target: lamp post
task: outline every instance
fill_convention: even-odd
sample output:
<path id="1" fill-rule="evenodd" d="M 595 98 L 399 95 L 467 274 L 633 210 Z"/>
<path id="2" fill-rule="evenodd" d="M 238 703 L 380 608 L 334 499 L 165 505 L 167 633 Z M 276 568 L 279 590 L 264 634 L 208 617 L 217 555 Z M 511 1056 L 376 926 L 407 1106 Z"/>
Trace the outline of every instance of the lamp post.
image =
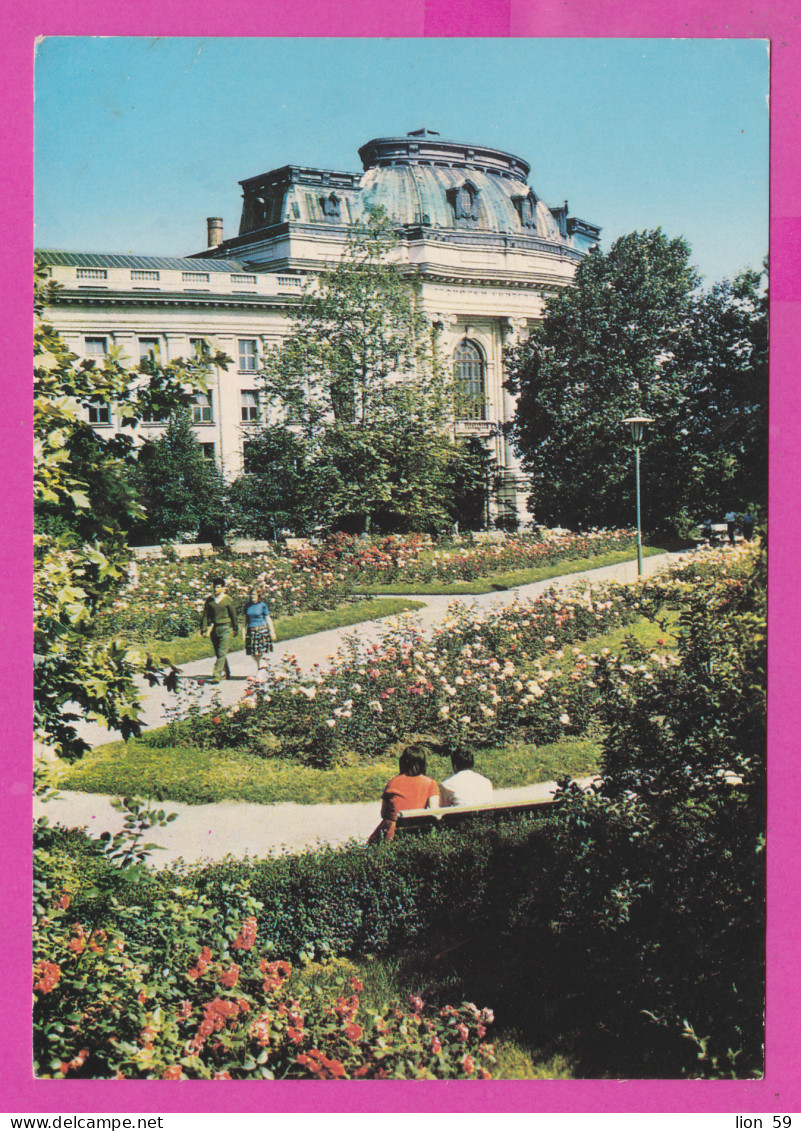
<path id="1" fill-rule="evenodd" d="M 636 505 L 637 547 L 637 571 L 638 579 L 642 574 L 642 550 L 641 527 L 640 480 L 640 447 L 644 433 L 645 425 L 653 422 L 653 418 L 636 417 L 624 418 L 623 423 L 629 425 L 634 445 L 635 457 Z"/>

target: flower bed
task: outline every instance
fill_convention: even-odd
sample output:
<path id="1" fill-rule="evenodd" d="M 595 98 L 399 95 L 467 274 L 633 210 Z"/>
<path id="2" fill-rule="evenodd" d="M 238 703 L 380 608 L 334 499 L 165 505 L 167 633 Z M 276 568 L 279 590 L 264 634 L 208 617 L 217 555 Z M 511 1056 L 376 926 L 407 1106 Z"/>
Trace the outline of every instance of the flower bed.
<path id="1" fill-rule="evenodd" d="M 138 565 L 138 576 L 121 590 L 111 607 L 97 618 L 97 633 L 103 637 L 119 635 L 129 640 L 143 641 L 152 638 L 166 640 L 187 636 L 198 629 L 204 601 L 211 591 L 211 579 L 218 575 L 226 576 L 229 594 L 239 607 L 244 607 L 251 586 L 259 586 L 274 616 L 289 616 L 303 611 L 332 609 L 352 595 L 352 580 L 345 570 L 313 566 L 286 555 L 272 553 L 258 555 L 236 562 L 234 573 L 230 559 L 220 556 L 206 558 L 203 562 L 181 561 L 151 561 Z"/>
<path id="2" fill-rule="evenodd" d="M 232 889 L 225 904 L 215 906 L 195 891 L 192 900 L 165 898 L 147 912 L 157 946 L 126 938 L 125 920 L 137 911 L 127 908 L 113 926 L 92 928 L 71 920 L 69 896 L 62 894 L 36 924 L 34 938 L 35 1073 L 45 1078 L 192 1079 L 405 1079 L 488 1078 L 494 1050 L 485 1040 L 493 1012 L 468 1004 L 431 1009 L 416 995 L 405 1006 L 365 1007 L 361 1000 L 362 982 L 340 976 L 321 988 L 294 976 L 291 965 L 270 955 L 258 942 L 258 901 Z"/>
<path id="3" fill-rule="evenodd" d="M 328 610 L 353 596 L 356 585 L 446 583 L 484 578 L 500 571 L 535 568 L 565 560 L 592 557 L 634 546 L 632 531 L 594 531 L 580 535 L 564 531 L 551 531 L 540 537 L 508 537 L 498 545 L 476 546 L 468 541 L 435 548 L 427 536 L 386 537 L 370 540 L 337 533 L 319 545 L 300 546 L 289 555 L 279 549 L 235 562 L 221 555 L 206 557 L 202 562 L 157 560 L 138 563 L 136 576 L 121 589 L 111 607 L 96 616 L 96 633 L 105 638 L 118 635 L 132 641 L 186 637 L 198 628 L 204 599 L 210 591 L 210 579 L 219 573 L 227 577 L 230 596 L 243 606 L 250 586 L 259 585 L 274 616 L 286 616 L 309 610 Z"/>
<path id="4" fill-rule="evenodd" d="M 502 542 L 490 545 L 474 545 L 471 539 L 453 542 L 441 547 L 435 546 L 430 539 L 420 535 L 412 535 L 405 538 L 390 536 L 369 542 L 346 535 L 336 535 L 321 547 L 307 546 L 297 553 L 297 560 L 316 568 L 337 566 L 351 571 L 361 584 L 420 583 L 470 581 L 499 572 L 542 567 L 565 560 L 589 558 L 634 547 L 635 534 L 630 530 L 595 530 L 581 534 L 556 529 L 537 536 L 506 536 Z"/>
<path id="5" fill-rule="evenodd" d="M 244 746 L 258 754 L 296 757 L 310 765 L 325 766 L 350 757 L 369 758 L 410 733 L 426 733 L 445 746 L 499 744 L 515 737 L 525 741 L 545 742 L 582 731 L 589 720 L 594 692 L 593 661 L 575 648 L 565 651 L 566 645 L 625 624 L 638 614 L 619 585 L 613 584 L 580 587 L 568 595 L 552 590 L 538 599 L 479 614 L 455 605 L 444 625 L 425 638 L 413 623 L 403 622 L 385 634 L 382 643 L 361 651 L 354 642 L 330 670 L 304 675 L 292 656 L 254 677 L 241 701 L 191 721 L 192 732 L 178 730 L 182 737 L 220 747 Z"/>

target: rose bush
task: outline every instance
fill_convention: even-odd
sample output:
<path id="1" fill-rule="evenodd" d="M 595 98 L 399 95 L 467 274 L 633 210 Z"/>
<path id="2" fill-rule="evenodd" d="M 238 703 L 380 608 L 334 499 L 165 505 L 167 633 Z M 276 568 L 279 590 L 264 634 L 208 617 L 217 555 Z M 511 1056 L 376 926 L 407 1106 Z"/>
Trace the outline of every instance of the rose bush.
<path id="1" fill-rule="evenodd" d="M 231 906 L 213 905 L 199 893 L 176 892 L 149 910 L 147 929 L 134 923 L 137 909 L 120 907 L 114 926 L 94 927 L 71 921 L 69 896 L 63 892 L 35 925 L 34 973 L 35 1073 L 45 1078 L 198 1079 L 406 1079 L 489 1078 L 494 1048 L 485 1040 L 493 1012 L 470 1004 L 428 1009 L 419 997 L 412 997 L 407 1006 L 365 1007 L 360 997 L 362 982 L 335 975 L 322 990 L 294 975 L 290 963 L 272 958 L 258 940 L 257 902 L 240 890 L 230 890 Z"/>
<path id="2" fill-rule="evenodd" d="M 471 580 L 505 570 L 534 568 L 573 558 L 586 558 L 633 546 L 631 531 L 592 531 L 581 536 L 556 530 L 537 537 L 509 537 L 497 545 L 477 546 L 466 540 L 435 550 L 429 537 L 421 535 L 391 536 L 369 540 L 339 533 L 319 544 L 302 546 L 287 554 L 281 548 L 235 561 L 218 554 L 207 555 L 202 561 L 153 560 L 140 563 L 134 576 L 119 590 L 111 606 L 98 615 L 95 628 L 101 638 L 120 636 L 130 640 L 165 639 L 186 636 L 198 628 L 204 599 L 210 591 L 210 580 L 216 573 L 228 576 L 230 596 L 240 605 L 244 605 L 250 587 L 258 584 L 274 616 L 286 616 L 309 610 L 328 610 L 352 596 L 357 585 L 401 583 L 406 584 Z"/>
<path id="3" fill-rule="evenodd" d="M 381 643 L 361 649 L 355 638 L 330 669 L 304 674 L 292 655 L 251 679 L 242 700 L 193 721 L 193 739 L 220 747 L 243 746 L 258 754 L 279 753 L 321 767 L 348 756 L 370 757 L 383 752 L 390 744 L 411 733 L 426 733 L 444 747 L 495 744 L 516 736 L 525 741 L 549 742 L 566 734 L 580 733 L 589 722 L 596 689 L 593 673 L 594 658 L 564 647 L 574 640 L 596 635 L 631 621 L 638 611 L 616 584 L 579 587 L 567 595 L 553 589 L 537 599 L 483 612 L 453 606 L 446 622 L 427 637 L 406 617 L 385 633 Z"/>

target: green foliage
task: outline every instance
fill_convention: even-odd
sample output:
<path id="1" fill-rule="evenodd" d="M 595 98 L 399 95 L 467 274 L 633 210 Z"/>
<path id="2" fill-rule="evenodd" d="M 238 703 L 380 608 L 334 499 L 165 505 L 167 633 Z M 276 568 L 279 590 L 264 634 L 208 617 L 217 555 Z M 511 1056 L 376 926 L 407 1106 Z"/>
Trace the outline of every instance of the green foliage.
<path id="1" fill-rule="evenodd" d="M 472 465 L 463 452 L 441 433 L 419 421 L 413 420 L 365 427 L 343 424 L 328 429 L 320 446 L 315 470 L 319 481 L 325 484 L 326 511 L 319 516 L 326 524 L 341 530 L 441 534 L 451 529 L 458 515 L 456 485 L 472 475 Z"/>
<path id="2" fill-rule="evenodd" d="M 555 842 L 561 894 L 555 921 L 568 953 L 584 956 L 583 987 L 621 1027 L 667 1049 L 675 1069 L 693 1074 L 752 1075 L 762 1072 L 765 897 L 764 889 L 766 702 L 764 559 L 745 553 L 737 559 L 716 554 L 689 561 L 660 590 L 646 583 L 644 596 L 656 606 L 679 601 L 685 606 L 679 622 L 676 663 L 652 663 L 637 649 L 599 665 L 600 702 L 606 727 L 602 784 L 587 793 L 568 792 L 565 819 Z M 633 1041 L 624 1055 L 636 1057 Z"/>
<path id="3" fill-rule="evenodd" d="M 203 387 L 205 366 L 178 361 L 168 366 L 151 365 L 147 372 L 131 373 L 119 351 L 112 349 L 102 365 L 95 360 L 78 361 L 42 316 L 52 291 L 44 269 L 37 268 L 35 287 L 36 322 L 34 336 L 34 574 L 35 728 L 38 736 L 68 759 L 81 753 L 86 744 L 78 737 L 75 724 L 80 714 L 92 721 L 104 721 L 125 735 L 139 733 L 139 709 L 132 656 L 117 642 L 102 644 L 93 639 L 93 620 L 120 586 L 126 565 L 125 530 L 142 515 L 127 471 L 134 443 L 131 435 L 96 436 L 83 417 L 89 407 L 110 403 L 120 414 L 123 425 L 133 427 L 144 415 L 161 413 L 187 403 L 196 387 Z"/>
<path id="4" fill-rule="evenodd" d="M 205 458 L 195 435 L 189 411 L 185 409 L 171 414 L 163 434 L 157 440 L 146 443 L 140 450 L 135 479 L 141 501 L 148 517 L 135 528 L 133 540 L 139 544 L 157 544 L 189 536 L 193 540 L 222 545 L 228 522 L 227 493 L 222 475 L 215 461 Z"/>
<path id="5" fill-rule="evenodd" d="M 619 524 L 632 518 L 634 493 L 632 452 L 623 418 L 634 415 L 653 417 L 643 449 L 643 525 L 648 530 L 684 534 L 707 512 L 765 500 L 767 380 L 767 311 L 760 273 L 749 271 L 704 293 L 689 261 L 690 249 L 682 239 L 669 240 L 660 230 L 621 236 L 606 254 L 592 253 L 579 264 L 573 285 L 548 300 L 545 317 L 528 342 L 508 355 L 509 387 L 521 394 L 513 430 L 527 469 L 532 476 L 537 517 L 571 526 Z"/>
<path id="6" fill-rule="evenodd" d="M 80 891 L 85 918 L 68 890 L 39 888 L 44 905 L 34 926 L 34 1068 L 39 1077 L 165 1079 L 488 1078 L 494 1050 L 483 1041 L 493 1014 L 469 1004 L 432 1011 L 418 996 L 410 997 L 408 1007 L 361 1005 L 362 983 L 337 966 L 295 978 L 288 962 L 273 958 L 274 942 L 264 935 L 262 903 L 244 882 L 217 878 L 212 891 L 176 879 L 107 889 L 104 896 Z M 107 853 L 113 871 L 123 862 Z"/>
<path id="7" fill-rule="evenodd" d="M 232 523 L 242 535 L 260 539 L 277 538 L 281 530 L 290 529 L 297 537 L 310 534 L 319 521 L 319 503 L 312 469 L 308 466 L 308 446 L 303 437 L 285 425 L 273 423 L 268 427 L 250 429 L 248 434 L 245 471 L 229 488 L 229 502 L 232 512 Z"/>

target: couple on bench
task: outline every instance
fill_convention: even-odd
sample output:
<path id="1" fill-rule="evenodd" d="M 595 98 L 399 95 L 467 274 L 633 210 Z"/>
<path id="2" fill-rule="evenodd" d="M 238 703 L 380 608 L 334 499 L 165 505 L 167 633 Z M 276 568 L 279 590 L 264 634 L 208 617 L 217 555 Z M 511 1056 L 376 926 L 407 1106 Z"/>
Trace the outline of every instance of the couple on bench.
<path id="1" fill-rule="evenodd" d="M 422 742 L 408 747 L 399 758 L 399 774 L 388 782 L 382 796 L 381 821 L 368 840 L 369 845 L 394 839 L 397 815 L 406 810 L 452 806 L 464 806 L 491 803 L 493 796 L 493 786 L 488 779 L 475 772 L 473 754 L 467 750 L 454 751 L 451 756 L 453 774 L 438 787 L 434 780 L 426 776 L 426 760 L 428 749 Z"/>

